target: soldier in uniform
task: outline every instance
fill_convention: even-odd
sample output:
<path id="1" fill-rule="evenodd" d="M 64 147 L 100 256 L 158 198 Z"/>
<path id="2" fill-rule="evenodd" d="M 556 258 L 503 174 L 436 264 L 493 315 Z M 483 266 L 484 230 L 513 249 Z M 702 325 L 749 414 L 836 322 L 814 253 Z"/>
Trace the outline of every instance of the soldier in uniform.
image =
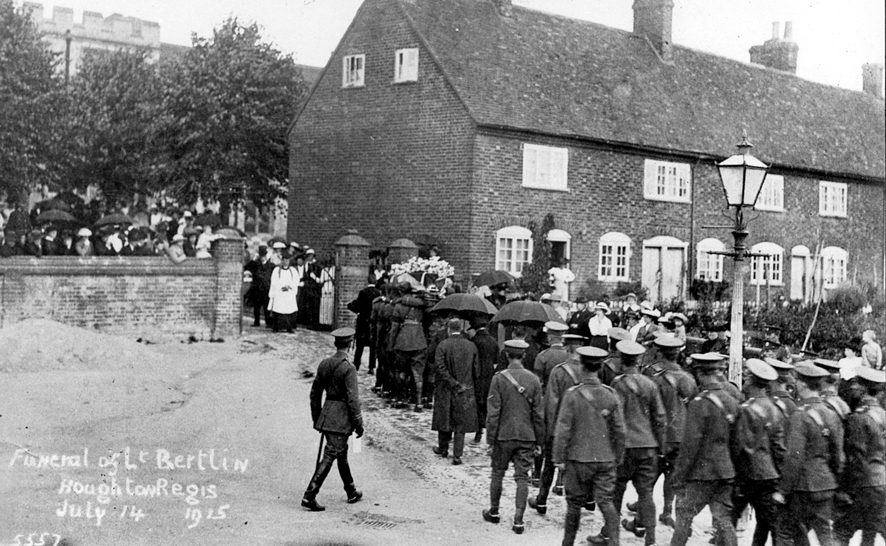
<path id="1" fill-rule="evenodd" d="M 559 322 L 551 321 L 544 324 L 544 329 L 548 336 L 549 348 L 542 351 L 535 357 L 534 370 L 539 379 L 544 390 L 551 372 L 558 365 L 569 360 L 569 355 L 564 347 L 562 336 L 568 330 L 568 326 Z"/>
<path id="2" fill-rule="evenodd" d="M 839 385 L 841 381 L 840 372 L 840 366 L 838 362 L 831 360 L 818 358 L 812 361 L 814 364 L 828 372 L 829 376 L 824 379 L 822 383 L 822 389 L 820 395 L 822 399 L 839 417 L 842 422 L 845 422 L 851 411 L 846 401 L 841 398 L 838 393 Z"/>
<path id="3" fill-rule="evenodd" d="M 387 300 L 386 296 L 382 294 L 375 298 L 372 303 L 372 308 L 370 316 L 370 341 L 374 349 L 377 364 L 376 379 L 375 385 L 372 390 L 377 394 L 382 394 L 385 381 L 385 375 L 387 372 L 387 360 L 384 351 L 384 338 L 387 326 L 383 318 L 383 309 Z"/>
<path id="4" fill-rule="evenodd" d="M 437 367 L 432 425 L 432 430 L 438 431 L 438 446 L 433 448 L 433 452 L 442 457 L 448 457 L 450 441 L 453 441 L 453 465 L 461 465 L 466 433 L 476 432 L 478 428 L 476 402 L 474 390 L 479 374 L 479 366 L 476 346 L 462 334 L 463 320 L 456 318 L 451 318 L 447 325 L 449 337 L 440 343 L 436 350 L 434 362 Z"/>
<path id="5" fill-rule="evenodd" d="M 543 448 L 544 460 L 537 497 L 529 499 L 529 506 L 542 515 L 546 514 L 547 506 L 547 499 L 553 482 L 555 471 L 553 460 L 553 445 L 556 423 L 563 395 L 570 388 L 583 382 L 585 377 L 578 355 L 576 351 L 583 343 L 583 337 L 568 334 L 571 342 L 577 338 L 577 343 L 569 342 L 566 354 L 566 360 L 558 364 L 551 370 L 546 383 L 544 398 L 545 428 L 545 440 Z"/>
<path id="6" fill-rule="evenodd" d="M 666 422 L 665 444 L 659 464 L 659 473 L 664 476 L 663 490 L 664 496 L 663 511 L 658 521 L 673 528 L 675 524 L 672 514 L 675 495 L 672 480 L 673 469 L 683 440 L 686 416 L 686 404 L 697 394 L 697 386 L 693 377 L 681 368 L 677 361 L 680 351 L 684 345 L 683 341 L 671 336 L 659 336 L 654 342 L 661 358 L 648 369 L 652 371 L 652 378 L 659 390 L 667 417 Z"/>
<path id="7" fill-rule="evenodd" d="M 522 361 L 525 352 L 530 346 L 523 340 L 510 340 L 505 343 L 509 365 L 507 369 L 495 375 L 492 380 L 487 408 L 487 451 L 491 456 L 490 508 L 482 510 L 483 520 L 493 523 L 500 523 L 499 510 L 503 478 L 509 466 L 513 462 L 516 486 L 515 512 L 512 529 L 517 534 L 522 534 L 524 530 L 523 518 L 528 498 L 528 481 L 534 455 L 540 453 L 544 437 L 544 414 L 541 384 L 533 372 L 524 368 Z"/>
<path id="8" fill-rule="evenodd" d="M 619 546 L 618 514 L 613 499 L 617 468 L 624 458 L 625 424 L 621 400 L 613 389 L 602 384 L 597 376 L 607 355 L 606 351 L 593 347 L 583 347 L 578 349 L 584 374 L 583 382 L 566 390 L 561 403 L 554 435 L 553 460 L 565 477 L 567 505 L 562 546 L 573 546 L 579 528 L 582 508 L 593 500 L 603 513 L 605 522 L 602 533 L 588 538 L 595 546 Z"/>
<path id="9" fill-rule="evenodd" d="M 789 419 L 797 407 L 797 405 L 793 395 L 796 388 L 795 369 L 793 365 L 773 358 L 767 358 L 763 360 L 775 369 L 778 375 L 775 381 L 770 383 L 770 395 L 774 401 L 781 401 L 784 406 L 785 417 Z M 777 404 L 779 409 L 783 409 L 781 405 Z"/>
<path id="10" fill-rule="evenodd" d="M 848 545 L 856 530 L 862 529 L 862 546 L 873 546 L 877 532 L 886 538 L 886 452 L 886 410 L 879 406 L 876 396 L 886 381 L 886 373 L 861 365 L 856 370 L 853 392 L 856 409 L 847 417 L 844 442 L 846 459 L 846 469 L 842 476 L 841 485 L 843 496 L 847 497 L 846 506 L 842 507 L 834 525 L 837 542 L 842 546 Z"/>
<path id="11" fill-rule="evenodd" d="M 798 409 L 791 415 L 787 429 L 787 452 L 776 497 L 777 502 L 786 502 L 785 512 L 786 520 L 779 523 L 778 533 L 784 544 L 793 546 L 795 536 L 808 533 L 809 529 L 814 529 L 821 546 L 833 546 L 831 522 L 833 509 L 833 496 L 844 464 L 843 441 L 843 426 L 837 415 L 819 396 L 823 381 L 829 373 L 809 362 L 803 362 L 796 366 L 797 379 Z"/>
<path id="12" fill-rule="evenodd" d="M 670 546 L 685 546 L 691 531 L 691 525 L 694 518 L 706 505 L 710 507 L 714 525 L 723 546 L 737 546 L 735 529 L 731 519 L 733 482 L 735 473 L 730 451 L 732 439 L 732 427 L 738 408 L 736 400 L 727 394 L 718 378 L 726 357 L 716 353 L 691 355 L 698 371 L 700 394 L 689 402 L 683 439 L 672 476 L 674 487 L 677 492 L 676 506 L 677 520 Z"/>
<path id="13" fill-rule="evenodd" d="M 393 347 L 398 369 L 404 381 L 400 384 L 402 398 L 408 391 L 408 377 L 412 377 L 415 389 L 414 411 L 419 412 L 423 411 L 421 396 L 423 381 L 423 373 L 427 358 L 427 341 L 424 329 L 424 312 L 427 305 L 425 299 L 416 294 L 409 283 L 402 283 L 401 288 L 403 295 L 396 301 L 393 313 L 395 318 L 400 324 Z M 398 406 L 402 408 L 407 406 L 401 397 L 401 402 Z"/>
<path id="14" fill-rule="evenodd" d="M 733 525 L 737 522 L 749 503 L 754 509 L 757 523 L 753 537 L 752 546 L 765 546 L 770 532 L 776 541 L 778 514 L 773 496 L 777 489 L 780 468 L 786 452 L 784 440 L 785 412 L 775 405 L 782 402 L 770 399 L 768 392 L 769 386 L 779 376 L 773 367 L 758 359 L 750 359 L 745 363 L 750 376 L 747 382 L 748 399 L 739 407 L 734 434 L 734 462 L 738 477 L 733 498 Z"/>
<path id="15" fill-rule="evenodd" d="M 354 354 L 354 367 L 359 371 L 361 365 L 364 348 L 368 348 L 368 374 L 372 375 L 376 367 L 376 353 L 375 348 L 371 341 L 371 315 L 374 301 L 382 295 L 371 276 L 368 285 L 360 290 L 356 299 L 347 304 L 348 309 L 357 315 L 356 322 L 356 346 Z"/>
<path id="16" fill-rule="evenodd" d="M 638 360 L 647 351 L 641 344 L 627 340 L 621 340 L 616 347 L 620 354 L 623 373 L 613 380 L 612 385 L 622 402 L 626 424 L 624 460 L 618 468 L 614 497 L 615 509 L 620 513 L 624 494 L 628 481 L 632 483 L 639 497 L 637 504 L 638 516 L 632 520 L 624 519 L 622 524 L 625 529 L 643 537 L 647 546 L 655 544 L 656 510 L 652 496 L 655 482 L 658 476 L 658 459 L 664 448 L 666 433 L 666 414 L 657 385 L 649 378 L 640 374 L 637 368 Z"/>
<path id="17" fill-rule="evenodd" d="M 301 505 L 311 511 L 324 511 L 325 507 L 316 502 L 316 498 L 332 466 L 336 461 L 347 497 L 347 503 L 352 504 L 358 502 L 362 497 L 362 493 L 356 489 L 347 458 L 349 436 L 355 431 L 357 438 L 361 438 L 364 432 L 358 389 L 357 371 L 348 359 L 348 351 L 354 339 L 355 330 L 351 328 L 342 328 L 331 332 L 335 340 L 336 353 L 331 357 L 324 359 L 320 364 L 310 392 L 310 407 L 315 429 L 321 432 L 326 443 L 322 458 L 318 462 L 308 487 L 304 494 Z"/>

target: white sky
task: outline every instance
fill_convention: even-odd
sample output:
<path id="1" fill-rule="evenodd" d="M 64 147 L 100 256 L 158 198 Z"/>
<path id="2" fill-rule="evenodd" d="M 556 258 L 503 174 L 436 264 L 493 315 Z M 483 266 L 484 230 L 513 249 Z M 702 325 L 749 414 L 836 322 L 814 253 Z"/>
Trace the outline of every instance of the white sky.
<path id="1" fill-rule="evenodd" d="M 875 0 L 674 0 L 673 39 L 675 43 L 742 61 L 749 61 L 748 49 L 770 38 L 773 21 L 793 21 L 795 41 L 799 44 L 798 75 L 821 83 L 859 90 L 862 84 L 861 65 L 868 62 L 886 63 L 886 1 Z M 161 41 L 189 46 L 192 32 L 206 37 L 230 14 L 245 22 L 257 22 L 263 29 L 263 35 L 281 50 L 292 54 L 299 64 L 324 66 L 363 0 L 141 0 L 58 0 L 44 2 L 45 14 L 51 17 L 51 5 L 74 8 L 76 21 L 80 23 L 83 10 L 100 12 L 105 16 L 115 13 L 161 23 Z M 628 30 L 632 27 L 632 0 L 514 0 L 515 4 Z"/>

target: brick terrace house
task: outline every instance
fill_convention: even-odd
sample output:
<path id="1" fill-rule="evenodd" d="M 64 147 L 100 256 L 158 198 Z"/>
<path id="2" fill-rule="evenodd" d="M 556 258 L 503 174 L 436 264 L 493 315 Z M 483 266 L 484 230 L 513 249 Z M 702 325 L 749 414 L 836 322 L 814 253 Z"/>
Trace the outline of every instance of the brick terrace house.
<path id="1" fill-rule="evenodd" d="M 774 296 L 810 299 L 813 255 L 822 244 L 824 286 L 830 289 L 846 281 L 883 283 L 886 254 L 886 129 L 881 66 L 865 64 L 865 93 L 808 82 L 795 75 L 798 49 L 789 29 L 750 51 L 754 65 L 671 44 L 671 0 L 635 0 L 633 33 L 513 6 L 506 0 L 365 0 L 291 128 L 289 237 L 325 249 L 349 229 L 357 229 L 375 248 L 384 248 L 394 239 L 428 234 L 441 241 L 443 255 L 455 265 L 460 281 L 493 267 L 519 273 L 533 255 L 529 222 L 553 213 L 556 229 L 548 235 L 556 254 L 570 256 L 577 277 L 572 296 L 589 279 L 611 288 L 616 282 L 641 280 L 657 301 L 686 296 L 689 279 L 730 280 L 732 263 L 705 251 L 731 247 L 730 230 L 701 227 L 730 224 L 715 163 L 732 154 L 744 128 L 755 145 L 752 153 L 772 167 L 750 227 L 749 245 L 771 257 L 753 259 L 745 278 L 752 285 L 766 283 Z"/>

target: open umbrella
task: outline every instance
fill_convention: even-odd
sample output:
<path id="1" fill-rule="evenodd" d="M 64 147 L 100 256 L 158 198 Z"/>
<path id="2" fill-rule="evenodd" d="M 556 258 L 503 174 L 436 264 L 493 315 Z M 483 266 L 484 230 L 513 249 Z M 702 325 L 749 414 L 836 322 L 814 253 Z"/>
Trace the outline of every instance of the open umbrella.
<path id="1" fill-rule="evenodd" d="M 490 270 L 480 274 L 473 282 L 473 285 L 477 287 L 482 286 L 494 286 L 499 284 L 512 282 L 515 278 L 508 272 L 501 270 Z"/>
<path id="2" fill-rule="evenodd" d="M 133 219 L 132 219 L 125 215 L 120 213 L 114 213 L 105 216 L 101 218 L 95 222 L 94 226 L 113 225 L 130 225 L 134 223 Z"/>
<path id="3" fill-rule="evenodd" d="M 472 294 L 456 293 L 446 297 L 433 307 L 430 312 L 454 312 L 465 313 L 463 312 L 491 315 L 495 315 L 498 311 L 488 300 Z"/>
<path id="4" fill-rule="evenodd" d="M 53 224 L 75 224 L 79 222 L 74 216 L 67 212 L 53 209 L 42 211 L 35 219 L 35 223 L 40 224 L 52 223 Z"/>
<path id="5" fill-rule="evenodd" d="M 63 200 L 53 198 L 37 203 L 36 207 L 42 211 L 51 210 L 57 210 L 67 212 L 71 211 L 71 206 Z"/>
<path id="6" fill-rule="evenodd" d="M 534 301 L 521 300 L 508 303 L 503 306 L 492 319 L 493 322 L 522 324 L 542 324 L 549 321 L 564 322 L 562 319 L 551 306 Z"/>

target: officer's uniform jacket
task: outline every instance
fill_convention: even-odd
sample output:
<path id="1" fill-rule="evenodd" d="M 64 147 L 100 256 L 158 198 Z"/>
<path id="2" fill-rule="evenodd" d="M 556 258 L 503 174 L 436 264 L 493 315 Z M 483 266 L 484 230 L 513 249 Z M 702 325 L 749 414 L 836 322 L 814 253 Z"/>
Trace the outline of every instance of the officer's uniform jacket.
<path id="1" fill-rule="evenodd" d="M 496 442 L 511 441 L 530 442 L 540 446 L 543 442 L 544 434 L 544 413 L 541 383 L 535 374 L 519 365 L 510 365 L 507 369 L 508 374 L 515 379 L 524 390 L 522 394 L 500 371 L 493 376 L 487 401 L 487 443 L 493 446 Z"/>
<path id="2" fill-rule="evenodd" d="M 555 366 L 567 361 L 570 357 L 568 352 L 564 349 L 562 344 L 556 344 L 540 352 L 535 359 L 534 368 L 535 373 L 539 376 L 543 389 L 545 388 L 549 380 L 550 375 Z"/>
<path id="3" fill-rule="evenodd" d="M 738 402 L 726 393 L 719 382 L 702 383 L 700 394 L 688 403 L 683 441 L 671 479 L 678 484 L 687 481 L 709 481 L 732 480 L 736 475 L 731 452 L 732 425 L 738 411 Z"/>
<path id="4" fill-rule="evenodd" d="M 665 439 L 666 444 L 680 444 L 683 440 L 686 416 L 686 407 L 688 403 L 697 393 L 697 386 L 693 377 L 674 362 L 661 361 L 648 368 L 653 371 L 652 380 L 658 387 L 667 417 Z"/>
<path id="5" fill-rule="evenodd" d="M 663 448 L 666 435 L 666 414 L 657 385 L 650 379 L 642 375 L 634 368 L 627 368 L 622 375 L 615 378 L 611 385 L 619 396 L 622 402 L 626 425 L 625 440 L 625 447 L 629 449 L 634 448 Z"/>
<path id="6" fill-rule="evenodd" d="M 310 392 L 310 407 L 315 429 L 319 431 L 349 434 L 363 425 L 361 409 L 358 391 L 357 372 L 344 351 L 337 351 L 332 357 L 324 359 L 320 364 Z M 325 401 L 321 401 L 325 392 Z"/>
<path id="7" fill-rule="evenodd" d="M 558 416 L 563 397 L 567 390 L 583 381 L 586 375 L 580 363 L 571 359 L 554 367 L 550 375 L 545 391 L 544 401 L 546 438 L 553 438 L 555 431 Z"/>
<path id="8" fill-rule="evenodd" d="M 400 325 L 392 349 L 400 351 L 413 351 L 427 349 L 427 343 L 423 326 L 424 310 L 427 305 L 424 299 L 413 296 L 403 296 L 396 301 L 393 312 L 393 320 Z"/>
<path id="9" fill-rule="evenodd" d="M 783 411 L 777 407 L 775 402 L 766 395 L 750 398 L 740 405 L 735 428 L 735 454 L 734 461 L 740 480 L 759 481 L 775 479 L 780 476 L 779 469 L 784 459 L 786 450 L 784 432 L 784 426 L 786 422 Z"/>
<path id="10" fill-rule="evenodd" d="M 856 488 L 865 487 L 886 487 L 886 412 L 874 397 L 864 396 L 856 410 L 848 416 L 846 422 L 845 443 L 846 469 L 844 473 L 843 486 L 849 492 Z"/>
<path id="11" fill-rule="evenodd" d="M 614 389 L 602 384 L 596 377 L 586 379 L 582 384 L 569 388 L 564 395 L 557 421 L 553 447 L 552 460 L 557 464 L 573 461 L 584 463 L 605 463 L 609 462 L 619 465 L 623 461 L 625 445 L 625 419 L 622 409 L 622 402 Z"/>
<path id="12" fill-rule="evenodd" d="M 820 397 L 815 396 L 801 400 L 797 410 L 790 418 L 787 430 L 787 449 L 779 490 L 786 494 L 796 491 L 812 492 L 834 490 L 837 485 L 836 477 L 841 474 L 844 464 L 843 439 L 843 426 L 835 412 L 827 407 Z"/>

